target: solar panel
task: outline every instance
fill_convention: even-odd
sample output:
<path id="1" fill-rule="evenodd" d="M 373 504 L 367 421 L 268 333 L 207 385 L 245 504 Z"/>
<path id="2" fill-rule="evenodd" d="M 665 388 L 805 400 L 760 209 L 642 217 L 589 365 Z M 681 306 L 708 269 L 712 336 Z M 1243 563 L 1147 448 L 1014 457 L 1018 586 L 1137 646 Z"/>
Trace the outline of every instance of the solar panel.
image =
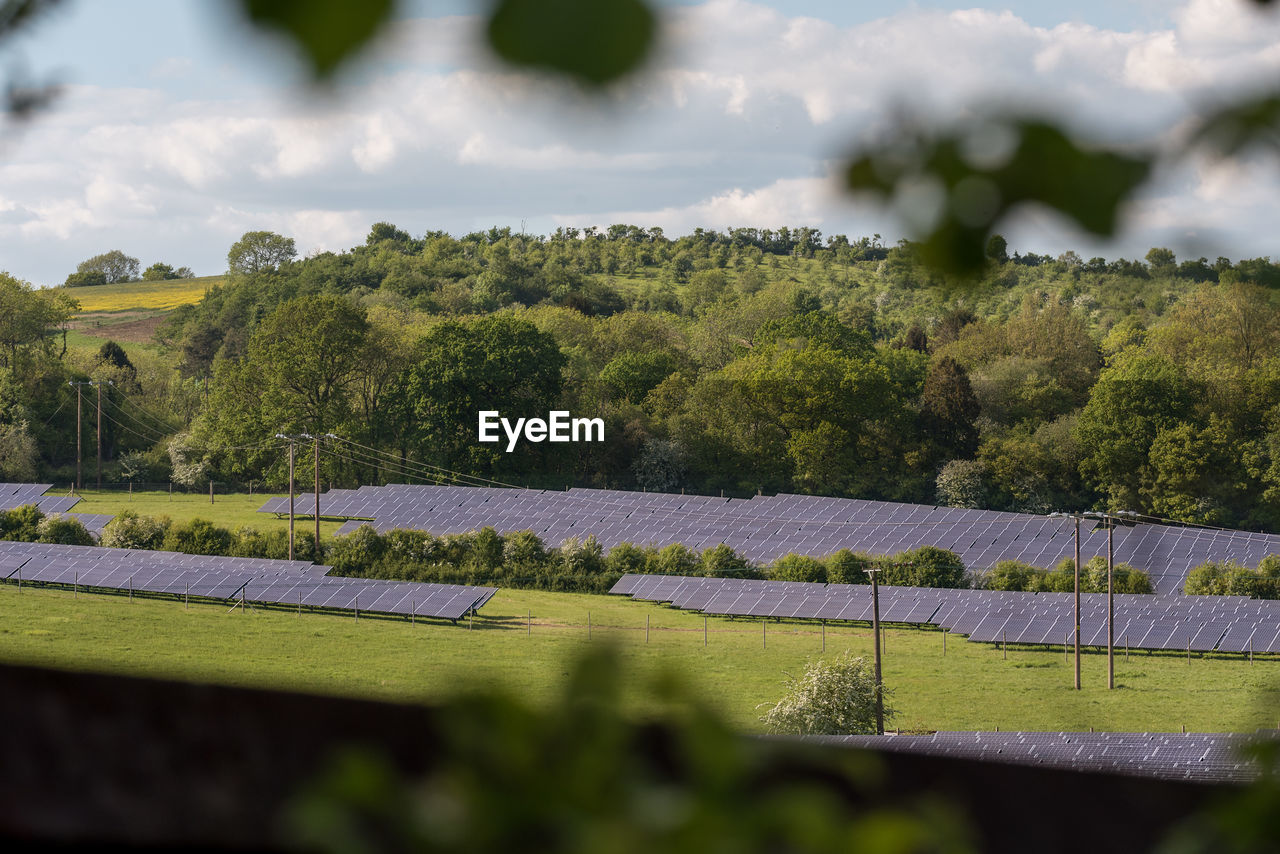
<path id="1" fill-rule="evenodd" d="M 166 552 L 0 541 L 0 578 L 25 582 L 231 600 L 240 597 L 256 603 L 310 606 L 457 620 L 480 608 L 497 592 L 497 588 L 411 582 L 400 582 L 334 577 L 321 574 L 328 569 L 300 561 L 192 555 Z"/>
<path id="2" fill-rule="evenodd" d="M 1017 559 L 1048 568 L 1074 553 L 1071 521 L 1012 513 L 815 496 L 781 495 L 739 499 L 575 488 L 564 492 L 480 487 L 390 485 L 328 492 L 321 496 L 322 514 L 350 519 L 339 528 L 339 535 L 350 533 L 369 519 L 379 532 L 408 527 L 440 535 L 473 531 L 489 525 L 504 533 L 531 529 L 554 547 L 570 536 L 594 535 L 608 549 L 624 542 L 660 547 L 677 542 L 698 550 L 723 542 L 757 563 L 771 561 L 790 552 L 822 557 L 843 548 L 885 555 L 929 544 L 955 550 L 970 569 L 982 571 L 1005 559 Z M 1280 554 L 1280 536 L 1143 524 L 1115 530 L 1116 559 L 1149 571 L 1158 594 L 1178 593 L 1189 569 L 1206 560 L 1235 558 L 1255 561 L 1266 554 Z M 1082 558 L 1105 553 L 1105 531 L 1082 530 Z M 272 498 L 262 506 L 263 513 L 287 510 L 286 499 Z M 295 499 L 300 513 L 306 513 L 310 495 Z"/>

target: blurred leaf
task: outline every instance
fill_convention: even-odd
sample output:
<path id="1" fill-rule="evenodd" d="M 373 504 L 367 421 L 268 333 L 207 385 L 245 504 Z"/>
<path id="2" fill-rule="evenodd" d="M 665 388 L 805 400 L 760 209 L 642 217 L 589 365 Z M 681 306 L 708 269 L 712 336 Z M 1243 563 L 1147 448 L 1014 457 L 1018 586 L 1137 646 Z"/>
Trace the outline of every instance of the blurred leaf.
<path id="1" fill-rule="evenodd" d="M 656 21 L 654 14 L 642 0 L 500 0 L 489 24 L 489 41 L 498 55 L 513 64 L 565 73 L 585 83 L 598 86 L 612 81 L 639 67 L 655 39 Z"/>
<path id="2" fill-rule="evenodd" d="M 394 9 L 394 0 L 362 0 L 356 3 L 345 0 L 241 0 L 244 11 L 255 25 L 281 31 L 298 45 L 311 64 L 313 74 L 318 78 L 328 77 L 343 62 L 369 43 L 384 24 L 389 20 Z"/>
<path id="3" fill-rule="evenodd" d="M 985 247 L 997 222 L 1019 203 L 1036 202 L 1053 208 L 1093 234 L 1110 237 L 1116 229 L 1120 205 L 1146 180 L 1152 166 L 1150 155 L 1086 149 L 1047 121 L 1016 119 L 991 121 L 935 137 L 905 130 L 887 143 L 857 156 L 846 170 L 849 188 L 897 201 L 921 231 L 920 255 L 929 266 L 964 277 L 980 274 L 986 262 Z M 1008 142 L 1006 155 L 977 149 L 998 137 Z"/>
<path id="4" fill-rule="evenodd" d="M 61 4 L 62 0 L 4 0 L 0 5 L 0 38 L 7 36 L 17 31 L 51 9 Z"/>
<path id="5" fill-rule="evenodd" d="M 1192 143 L 1207 145 L 1223 156 L 1232 156 L 1254 145 L 1266 146 L 1280 152 L 1280 93 L 1269 93 L 1262 96 L 1255 96 L 1224 108 L 1206 118 L 1193 138 Z"/>

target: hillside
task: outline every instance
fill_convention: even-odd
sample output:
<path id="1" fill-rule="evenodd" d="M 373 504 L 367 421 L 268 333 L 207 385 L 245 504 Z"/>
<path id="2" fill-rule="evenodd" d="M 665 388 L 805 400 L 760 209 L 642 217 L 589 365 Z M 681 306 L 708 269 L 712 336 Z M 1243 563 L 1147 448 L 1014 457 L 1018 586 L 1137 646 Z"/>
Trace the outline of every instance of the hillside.
<path id="1" fill-rule="evenodd" d="M 123 343 L 145 344 L 151 342 L 157 327 L 168 313 L 179 306 L 195 304 L 202 300 L 209 289 L 222 284 L 225 277 L 220 275 L 158 281 L 138 281 L 97 286 L 55 289 L 78 301 L 81 305 L 70 327 L 82 335 L 95 339 L 108 339 Z"/>

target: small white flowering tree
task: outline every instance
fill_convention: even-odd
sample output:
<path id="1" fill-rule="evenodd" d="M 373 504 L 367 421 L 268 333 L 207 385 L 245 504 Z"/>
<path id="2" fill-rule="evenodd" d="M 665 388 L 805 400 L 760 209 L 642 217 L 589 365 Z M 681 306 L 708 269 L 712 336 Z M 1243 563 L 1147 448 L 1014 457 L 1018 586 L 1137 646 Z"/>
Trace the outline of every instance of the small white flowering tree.
<path id="1" fill-rule="evenodd" d="M 876 734 L 876 685 L 873 668 L 861 657 L 855 657 L 847 650 L 833 660 L 810 660 L 801 679 L 787 674 L 786 695 L 760 718 L 769 732 L 778 734 L 817 735 Z M 883 710 L 886 723 L 894 713 L 887 705 Z"/>

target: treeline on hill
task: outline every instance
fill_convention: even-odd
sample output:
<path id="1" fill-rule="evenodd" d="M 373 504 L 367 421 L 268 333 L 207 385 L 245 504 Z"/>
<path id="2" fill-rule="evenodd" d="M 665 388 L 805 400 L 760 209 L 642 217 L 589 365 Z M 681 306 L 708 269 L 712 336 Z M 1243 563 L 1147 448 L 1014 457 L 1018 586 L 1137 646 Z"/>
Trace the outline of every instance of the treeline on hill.
<path id="1" fill-rule="evenodd" d="M 0 341 L 0 473 L 11 480 L 69 480 L 75 451 L 74 380 L 117 378 L 105 392 L 104 442 L 110 477 L 141 481 L 286 483 L 287 455 L 276 433 L 339 436 L 322 446 L 321 479 L 336 486 L 392 482 L 506 483 L 556 488 L 569 485 L 729 494 L 800 492 L 1033 512 L 1103 507 L 1186 521 L 1280 531 L 1280 267 L 1267 259 L 1178 261 L 1168 249 L 1154 249 L 1140 262 L 1013 254 L 993 239 L 987 275 L 979 282 L 948 282 L 920 264 L 913 244 L 823 236 L 814 229 L 698 231 L 678 238 L 628 225 L 534 236 L 498 229 L 457 237 L 435 232 L 418 238 L 380 222 L 360 247 L 298 260 L 287 238 L 255 231 L 233 246 L 228 281 L 198 304 L 175 311 L 160 333 L 172 365 L 132 364 L 151 356 L 135 349 L 69 364 L 54 335 L 70 314 L 62 292 L 37 292 L 6 276 L 0 287 L 35 317 Z M 484 408 L 518 419 L 560 409 L 605 420 L 605 443 L 520 445 L 512 452 L 476 441 L 477 413 Z"/>

